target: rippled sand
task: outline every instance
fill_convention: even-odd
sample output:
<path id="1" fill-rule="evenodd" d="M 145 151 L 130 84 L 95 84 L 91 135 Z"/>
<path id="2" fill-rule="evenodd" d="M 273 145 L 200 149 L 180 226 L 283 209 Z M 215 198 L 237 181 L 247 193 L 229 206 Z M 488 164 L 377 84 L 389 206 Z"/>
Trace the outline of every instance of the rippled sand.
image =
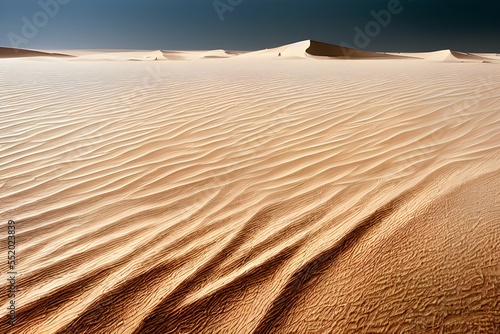
<path id="1" fill-rule="evenodd" d="M 271 59 L 244 57 L 237 59 L 209 59 L 193 61 L 131 62 L 5 59 L 0 62 L 0 163 L 1 233 L 4 246 L 7 219 L 17 221 L 18 274 L 17 325 L 11 328 L 6 321 L 7 294 L 0 294 L 3 312 L 0 333 L 481 333 L 500 332 L 500 65 L 479 63 L 461 64 L 405 59 L 353 60 Z M 8 272 L 4 260 L 0 271 Z"/>

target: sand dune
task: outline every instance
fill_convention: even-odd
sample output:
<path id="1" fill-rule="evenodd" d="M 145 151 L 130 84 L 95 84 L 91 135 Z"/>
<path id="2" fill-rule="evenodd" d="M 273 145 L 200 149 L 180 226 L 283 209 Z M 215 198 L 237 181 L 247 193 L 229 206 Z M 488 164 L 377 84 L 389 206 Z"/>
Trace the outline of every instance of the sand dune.
<path id="1" fill-rule="evenodd" d="M 403 59 L 410 60 L 419 59 L 437 62 L 500 63 L 500 57 L 496 54 L 480 54 L 466 53 L 450 50 L 443 50 L 431 52 L 407 53 L 373 52 L 361 50 L 310 40 L 305 40 L 269 49 L 247 52 L 222 50 L 224 49 L 212 50 L 189 51 L 175 50 L 158 50 L 154 51 L 146 50 L 56 50 L 50 52 L 44 52 L 7 48 L 0 48 L 0 58 L 12 57 L 71 56 L 72 61 L 92 60 L 97 61 L 122 61 L 183 60 L 218 59 L 223 58 L 246 59 L 305 59 L 356 60 L 383 59 Z"/>
<path id="2" fill-rule="evenodd" d="M 442 50 L 438 51 L 423 53 L 404 53 L 399 55 L 408 56 L 424 59 L 430 61 L 460 63 L 497 63 L 497 59 L 489 54 L 478 54 L 466 53 L 457 51 L 449 50 Z"/>
<path id="3" fill-rule="evenodd" d="M 0 47 L 0 58 L 10 58 L 33 57 L 67 57 L 70 55 L 59 53 L 51 53 L 39 51 L 23 49 L 16 48 Z"/>
<path id="4" fill-rule="evenodd" d="M 154 51 L 142 51 L 126 50 L 121 51 L 107 52 L 95 52 L 87 54 L 79 55 L 77 59 L 73 59 L 78 61 L 85 60 L 95 60 L 120 61 L 128 60 L 133 61 L 140 61 L 163 60 L 167 59 L 164 55 L 160 50 Z"/>
<path id="5" fill-rule="evenodd" d="M 403 56 L 398 56 L 390 54 L 378 52 L 372 52 L 359 50 L 315 41 L 310 41 L 310 45 L 307 49 L 306 52 L 311 55 L 315 56 L 330 57 L 352 59 L 386 58 L 393 59 L 402 58 L 410 58 Z"/>
<path id="6" fill-rule="evenodd" d="M 466 62 L 464 61 L 473 62 L 481 62 L 485 60 L 489 60 L 488 58 L 459 52 L 450 50 L 443 50 L 441 51 L 431 52 L 427 54 L 424 58 L 427 60 L 439 61 L 448 62 Z"/>
<path id="7" fill-rule="evenodd" d="M 163 51 L 163 53 L 167 59 L 172 60 L 194 60 L 198 59 L 221 58 L 229 58 L 234 56 L 238 54 L 231 53 L 221 49 L 217 50 L 201 51 Z"/>
<path id="8" fill-rule="evenodd" d="M 220 50 L 200 52 L 164 51 L 90 55 L 48 62 L 25 59 L 0 60 L 1 111 L 0 160 L 1 235 L 6 250 L 6 220 L 17 221 L 18 280 L 17 323 L 13 328 L 7 322 L 8 295 L 1 293 L 2 317 L 0 333 L 103 333 L 496 333 L 500 328 L 500 67 L 494 65 L 433 62 L 420 59 L 375 59 L 360 50 L 359 61 L 316 61 L 316 55 L 338 57 L 344 52 L 336 47 L 305 41 L 271 50 L 236 55 Z M 136 59 L 149 61 L 102 61 L 102 57 L 114 60 Z M 5 274 L 8 266 L 3 260 L 0 269 Z"/>
<path id="9" fill-rule="evenodd" d="M 278 57 L 286 59 L 301 58 L 311 58 L 350 59 L 360 59 L 383 58 L 393 59 L 400 58 L 412 58 L 408 56 L 399 56 L 385 53 L 364 51 L 310 40 L 306 40 L 274 48 L 246 53 L 238 57 L 251 58 L 274 58 Z"/>

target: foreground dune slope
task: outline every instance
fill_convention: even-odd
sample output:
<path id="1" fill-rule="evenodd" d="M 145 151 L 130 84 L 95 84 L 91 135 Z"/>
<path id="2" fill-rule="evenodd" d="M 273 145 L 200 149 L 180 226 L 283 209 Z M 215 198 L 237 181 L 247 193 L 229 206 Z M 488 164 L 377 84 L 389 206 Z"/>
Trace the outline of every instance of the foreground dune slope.
<path id="1" fill-rule="evenodd" d="M 18 283 L 16 327 L 8 326 L 6 310 L 0 323 L 0 333 L 496 333 L 500 328 L 500 67 L 495 64 L 428 62 L 396 59 L 327 61 L 282 59 L 278 61 L 245 57 L 228 59 L 206 59 L 184 62 L 115 62 L 3 60 L 0 64 L 0 109 L 0 174 L 2 222 L 17 221 Z M 6 224 L 1 225 L 2 245 L 6 245 Z M 9 301 L 3 293 L 0 302 L 5 311 Z"/>

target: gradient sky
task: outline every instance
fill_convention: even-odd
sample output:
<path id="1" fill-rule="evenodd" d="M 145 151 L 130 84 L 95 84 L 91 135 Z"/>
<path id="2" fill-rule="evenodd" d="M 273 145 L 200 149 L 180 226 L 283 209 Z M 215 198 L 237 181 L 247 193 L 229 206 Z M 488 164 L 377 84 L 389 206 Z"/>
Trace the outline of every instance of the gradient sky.
<path id="1" fill-rule="evenodd" d="M 335 44 L 345 43 L 355 46 L 355 26 L 364 30 L 367 23 L 374 19 L 369 12 L 386 9 L 390 0 L 218 0 L 225 4 L 242 2 L 224 13 L 222 22 L 214 7 L 213 0 L 65 0 L 69 3 L 61 5 L 57 14 L 48 18 L 48 22 L 27 38 L 23 37 L 23 18 L 33 23 L 33 16 L 42 10 L 39 1 L 48 3 L 55 0 L 0 0 L 0 46 L 13 46 L 8 37 L 14 35 L 24 38 L 19 47 L 37 49 L 69 49 L 73 48 L 90 49 L 208 49 L 253 50 L 272 47 L 307 39 L 312 39 Z M 442 49 L 483 52 L 500 52 L 500 0 L 400 0 L 403 9 L 401 14 L 393 15 L 390 24 L 373 37 L 364 48 L 375 51 L 424 51 Z M 43 14 L 37 18 L 43 21 Z"/>

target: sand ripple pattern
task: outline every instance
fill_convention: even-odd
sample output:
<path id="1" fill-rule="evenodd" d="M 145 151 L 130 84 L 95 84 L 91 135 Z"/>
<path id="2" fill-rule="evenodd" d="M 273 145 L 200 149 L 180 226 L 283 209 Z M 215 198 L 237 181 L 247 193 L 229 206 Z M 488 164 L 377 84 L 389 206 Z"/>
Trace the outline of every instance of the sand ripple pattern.
<path id="1" fill-rule="evenodd" d="M 0 333 L 434 333 L 499 333 L 500 329 L 500 66 L 495 64 L 454 64 L 396 60 L 331 61 L 303 60 L 264 61 L 211 59 L 179 62 L 100 62 L 13 60 L 0 61 L 0 188 L 2 245 L 6 245 L 6 223 L 9 218 L 18 221 L 18 324 L 9 328 L 5 310 Z M 7 309 L 7 295 L 1 294 L 2 310 Z M 4 260 L 0 272 L 8 272 Z"/>

